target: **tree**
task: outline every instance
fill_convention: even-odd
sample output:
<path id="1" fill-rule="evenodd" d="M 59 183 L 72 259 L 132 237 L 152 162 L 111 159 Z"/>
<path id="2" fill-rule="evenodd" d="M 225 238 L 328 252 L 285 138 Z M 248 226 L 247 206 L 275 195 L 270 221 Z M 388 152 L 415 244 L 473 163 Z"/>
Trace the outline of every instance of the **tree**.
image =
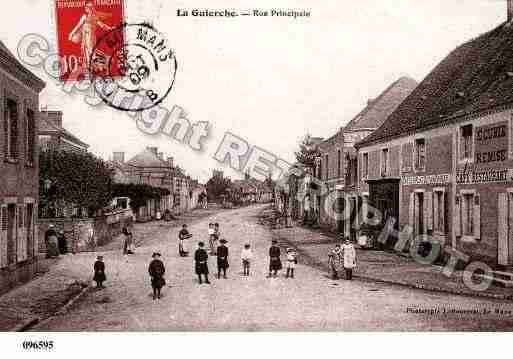
<path id="1" fill-rule="evenodd" d="M 206 184 L 209 201 L 219 201 L 222 197 L 227 195 L 228 191 L 226 191 L 232 187 L 232 183 L 231 179 L 223 176 L 214 176 L 210 178 Z"/>
<path id="2" fill-rule="evenodd" d="M 39 202 L 41 207 L 48 209 L 47 216 L 56 216 L 55 209 L 72 206 L 79 209 L 87 209 L 88 215 L 92 216 L 96 211 L 105 207 L 111 199 L 112 171 L 105 162 L 89 153 L 78 153 L 67 151 L 42 151 L 40 155 L 39 165 L 40 175 L 40 198 Z"/>
<path id="3" fill-rule="evenodd" d="M 315 168 L 315 162 L 316 158 L 320 156 L 321 152 L 318 143 L 312 138 L 310 134 L 307 134 L 300 144 L 300 148 L 298 152 L 295 152 L 296 159 L 299 163 L 308 168 Z"/>

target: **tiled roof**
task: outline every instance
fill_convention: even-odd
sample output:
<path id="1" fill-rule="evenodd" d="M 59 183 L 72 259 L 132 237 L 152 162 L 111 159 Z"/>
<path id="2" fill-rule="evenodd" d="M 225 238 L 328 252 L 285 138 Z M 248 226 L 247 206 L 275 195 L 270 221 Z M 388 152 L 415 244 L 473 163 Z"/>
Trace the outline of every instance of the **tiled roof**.
<path id="1" fill-rule="evenodd" d="M 38 93 L 47 85 L 42 80 L 30 71 L 24 66 L 18 60 L 0 39 L 0 62 L 2 69 L 6 70 L 16 77 L 24 82 L 28 86 L 35 89 Z"/>
<path id="2" fill-rule="evenodd" d="M 504 24 L 460 46 L 453 51 L 432 71 L 389 117 L 383 125 L 359 143 L 356 147 L 385 141 L 417 131 L 442 124 L 454 118 L 513 103 L 513 24 Z"/>
<path id="3" fill-rule="evenodd" d="M 79 139 L 74 135 L 64 128 L 58 126 L 51 121 L 47 119 L 43 112 L 40 117 L 39 126 L 38 134 L 44 134 L 53 135 L 51 134 L 59 135 L 74 143 L 79 146 L 87 148 L 90 146 Z"/>
<path id="4" fill-rule="evenodd" d="M 387 118 L 404 100 L 415 89 L 418 84 L 414 79 L 407 77 L 402 77 L 392 84 L 375 99 L 369 101 L 367 106 L 345 126 L 344 130 L 347 131 L 363 129 L 375 129 L 382 125 Z"/>
<path id="5" fill-rule="evenodd" d="M 163 160 L 158 157 L 155 153 L 150 150 L 146 148 L 131 159 L 127 163 L 127 165 L 136 167 L 145 168 L 169 168 L 169 165 Z"/>

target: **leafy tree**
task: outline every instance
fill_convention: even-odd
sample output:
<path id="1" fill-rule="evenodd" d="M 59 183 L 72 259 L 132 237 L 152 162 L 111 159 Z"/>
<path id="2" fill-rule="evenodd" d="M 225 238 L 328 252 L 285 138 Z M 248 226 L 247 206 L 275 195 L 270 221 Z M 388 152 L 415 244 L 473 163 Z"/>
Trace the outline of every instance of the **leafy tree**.
<path id="1" fill-rule="evenodd" d="M 296 159 L 298 162 L 306 167 L 313 168 L 315 167 L 315 159 L 321 155 L 321 152 L 318 143 L 314 140 L 310 134 L 307 134 L 300 144 L 300 148 L 298 152 L 295 152 Z"/>
<path id="2" fill-rule="evenodd" d="M 111 199 L 112 171 L 105 162 L 89 153 L 78 153 L 67 151 L 42 151 L 40 155 L 39 165 L 40 175 L 40 206 L 49 209 L 48 215 L 55 216 L 55 209 L 58 207 L 71 205 L 80 209 L 85 208 L 90 216 L 107 205 Z"/>
<path id="3" fill-rule="evenodd" d="M 229 188 L 231 191 L 232 183 L 230 178 L 222 176 L 214 176 L 210 178 L 206 184 L 209 201 L 217 201 L 221 200 L 223 196 L 227 196 Z"/>

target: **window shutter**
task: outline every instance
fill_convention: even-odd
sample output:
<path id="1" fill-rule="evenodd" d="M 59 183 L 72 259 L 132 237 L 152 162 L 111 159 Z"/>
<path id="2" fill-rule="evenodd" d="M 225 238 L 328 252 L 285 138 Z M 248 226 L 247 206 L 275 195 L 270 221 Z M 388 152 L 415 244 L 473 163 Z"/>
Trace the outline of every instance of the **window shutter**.
<path id="1" fill-rule="evenodd" d="M 2 205 L 0 208 L 0 268 L 4 268 L 8 265 L 7 254 L 7 205 Z"/>
<path id="2" fill-rule="evenodd" d="M 507 193 L 499 193 L 498 198 L 498 265 L 509 265 L 509 258 L 508 251 L 509 253 L 508 236 L 508 200 Z"/>
<path id="3" fill-rule="evenodd" d="M 18 120 L 18 110 L 17 105 L 15 102 L 11 110 L 12 110 L 10 122 L 11 140 L 11 158 L 16 159 L 18 158 L 18 133 L 19 127 Z"/>
<path id="4" fill-rule="evenodd" d="M 427 192 L 425 193 L 426 197 L 425 216 L 426 220 L 426 226 L 427 230 L 433 230 L 433 192 Z"/>
<path id="5" fill-rule="evenodd" d="M 473 214 L 474 218 L 473 217 L 474 229 L 474 238 L 476 239 L 480 239 L 481 237 L 481 229 L 480 202 L 480 198 L 479 194 L 476 194 L 474 198 L 473 210 Z"/>
<path id="6" fill-rule="evenodd" d="M 25 224 L 25 205 L 18 205 L 18 221 L 17 254 L 17 261 L 20 262 L 26 260 L 27 248 L 27 240 Z"/>
<path id="7" fill-rule="evenodd" d="M 441 229 L 441 223 L 439 223 L 439 220 L 440 216 L 439 211 L 441 210 L 439 207 L 439 200 L 440 196 L 439 192 L 433 192 L 433 212 L 432 210 L 433 216 L 433 230 L 437 230 Z M 443 192 L 442 195 L 443 197 Z"/>
<path id="8" fill-rule="evenodd" d="M 462 200 L 461 196 L 456 196 L 456 199 L 454 211 L 455 211 L 454 218 L 455 233 L 457 237 L 461 237 L 461 200 Z"/>
<path id="9" fill-rule="evenodd" d="M 4 98 L 3 105 L 4 105 L 3 112 L 3 118 L 4 126 L 3 124 L 4 136 L 4 157 L 5 161 L 7 161 L 9 157 L 9 118 L 8 105 L 5 99 Z"/>
<path id="10" fill-rule="evenodd" d="M 409 225 L 413 231 L 414 229 L 414 216 L 415 198 L 415 193 L 411 192 L 413 193 L 410 193 L 409 210 Z"/>

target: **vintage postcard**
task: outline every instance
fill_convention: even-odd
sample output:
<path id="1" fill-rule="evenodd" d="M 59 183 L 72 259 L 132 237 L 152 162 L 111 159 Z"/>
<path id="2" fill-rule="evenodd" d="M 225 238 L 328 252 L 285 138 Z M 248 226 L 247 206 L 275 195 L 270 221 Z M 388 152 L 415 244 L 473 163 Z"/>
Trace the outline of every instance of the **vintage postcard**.
<path id="1" fill-rule="evenodd" d="M 233 356 L 264 355 L 276 332 L 292 332 L 290 346 L 277 341 L 275 356 L 318 356 L 322 353 L 299 349 L 311 342 L 300 339 L 305 332 L 336 333 L 335 341 L 321 344 L 324 356 L 347 339 L 347 350 L 378 350 L 393 346 L 378 342 L 379 332 L 411 332 L 421 339 L 404 353 L 424 348 L 425 332 L 512 332 L 513 319 L 513 0 L 385 0 L 316 2 L 307 0 L 260 1 L 78 0 L 10 1 L 0 16 L 0 290 L 0 332 L 19 332 L 4 342 L 18 352 L 60 352 L 73 340 L 82 340 L 95 353 L 94 334 L 100 332 L 98 348 L 129 349 L 127 337 L 102 336 L 106 332 L 158 332 L 167 334 L 179 332 L 248 332 Z M 133 345 L 149 341 L 135 349 L 158 348 L 162 337 L 133 336 Z M 203 346 L 220 349 L 219 342 L 198 335 Z M 447 346 L 478 355 L 479 350 L 449 342 Z M 364 332 L 360 343 L 340 335 L 349 332 Z M 274 333 L 258 346 L 256 332 Z M 56 332 L 71 332 L 70 337 L 51 336 Z"/>

